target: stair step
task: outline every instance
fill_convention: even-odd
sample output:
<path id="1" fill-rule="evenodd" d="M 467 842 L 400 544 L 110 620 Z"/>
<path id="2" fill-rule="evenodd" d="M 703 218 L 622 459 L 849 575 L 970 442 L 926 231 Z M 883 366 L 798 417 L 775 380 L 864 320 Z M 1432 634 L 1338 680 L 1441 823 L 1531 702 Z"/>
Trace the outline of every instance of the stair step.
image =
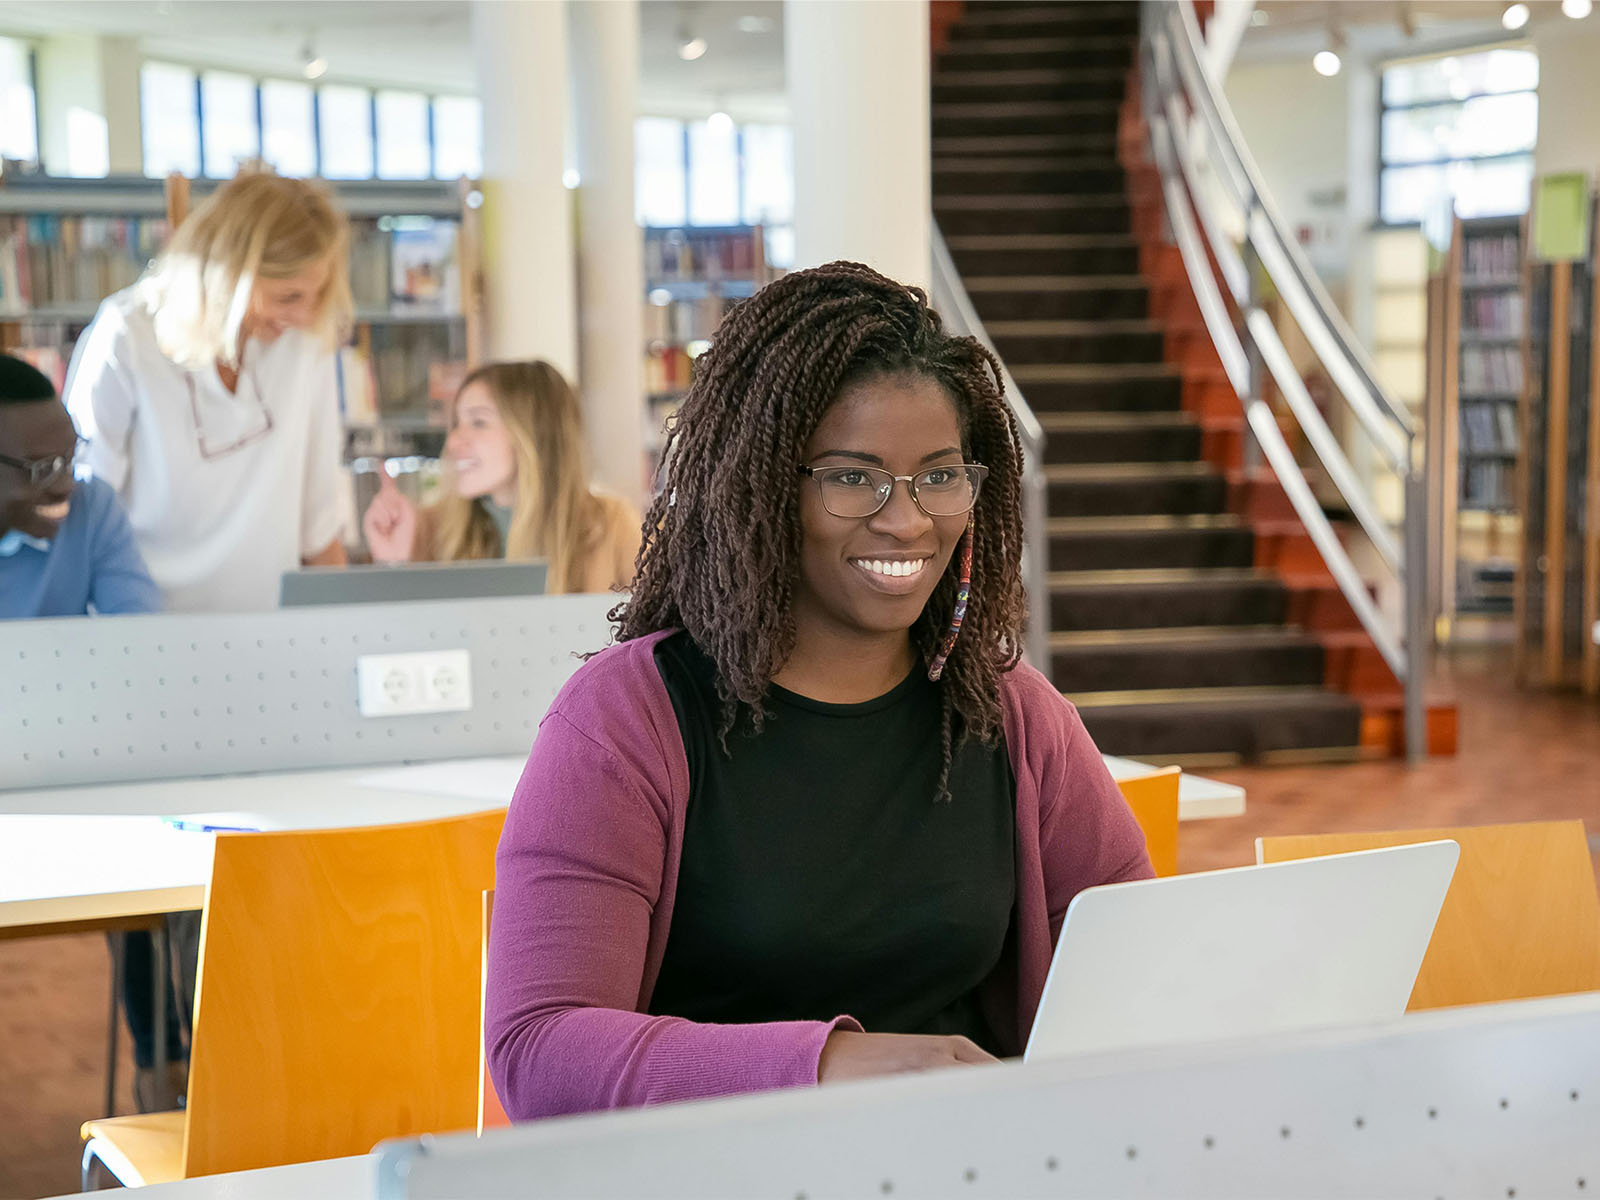
<path id="1" fill-rule="evenodd" d="M 1052 630 L 1149 628 L 1179 626 L 1250 625 L 1282 624 L 1287 615 L 1288 591 L 1282 581 L 1270 572 L 1243 569 L 1056 571 L 1049 575 Z"/>
<path id="2" fill-rule="evenodd" d="M 1333 758 L 1350 757 L 1360 738 L 1361 711 L 1358 703 L 1340 694 L 1312 687 L 1233 688 L 1104 692 L 1070 695 L 1098 749 L 1106 753 L 1129 756 L 1232 755 L 1246 761 L 1271 761 L 1275 758 L 1305 759 L 1320 751 Z"/>
<path id="3" fill-rule="evenodd" d="M 1135 45 L 1133 39 L 1123 36 L 1023 37 L 984 37 L 970 36 L 949 46 L 937 57 L 940 68 L 968 70 L 997 70 L 1043 68 L 1066 68 L 1083 66 L 1130 67 L 1134 59 Z"/>
<path id="4" fill-rule="evenodd" d="M 1012 368 L 1043 365 L 1117 365 L 1164 366 L 1165 328 L 1146 319 L 1149 303 L 1148 287 L 1137 276 L 1120 283 L 1121 276 L 1080 277 L 1098 281 L 1091 286 L 1045 290 L 968 291 L 1001 358 Z"/>
<path id="5" fill-rule="evenodd" d="M 1188 413 L 1045 413 L 1038 418 L 1046 434 L 1045 462 L 1052 463 L 1148 462 L 1198 460 L 1203 450 L 1203 431 Z"/>
<path id="6" fill-rule="evenodd" d="M 1016 275 L 1132 275 L 1139 271 L 1139 246 L 1131 235 L 1110 233 L 1106 234 L 972 234 L 946 237 L 946 245 L 963 277 L 986 275 L 993 277 Z"/>
<path id="7" fill-rule="evenodd" d="M 1205 629 L 1102 631 L 1080 640 L 1070 635 L 1051 638 L 1052 681 L 1064 692 L 1087 694 L 1153 689 L 1194 689 L 1298 686 L 1321 687 L 1324 676 L 1324 650 L 1319 642 L 1297 631 L 1271 627 L 1203 628 Z"/>
<path id="8" fill-rule="evenodd" d="M 1224 511 L 1227 501 L 1227 481 L 1208 464 L 1195 462 L 1156 462 L 1131 464 L 1101 463 L 1045 466 L 1049 512 L 1055 516 L 1104 516 L 1207 513 Z"/>
<path id="9" fill-rule="evenodd" d="M 1178 412 L 1182 406 L 1183 377 L 1179 369 L 1167 363 L 1084 364 L 1014 363 L 1007 359 L 1011 376 L 1035 413 L 1066 412 Z"/>
<path id="10" fill-rule="evenodd" d="M 1138 34 L 1138 18 L 1136 13 L 1109 15 L 1075 12 L 1076 4 L 1060 5 L 1014 15 L 1013 19 L 1001 20 L 1002 13 L 989 12 L 978 6 L 971 6 L 949 30 L 950 45 L 955 45 L 996 38 L 1052 38 L 1067 35 L 1101 38 L 1121 37 L 1133 40 Z"/>
<path id="11" fill-rule="evenodd" d="M 1120 99 L 1126 90 L 1126 66 L 1078 66 L 1066 68 L 1011 68 L 996 70 L 952 70 L 941 64 L 931 77 L 931 95 L 933 104 L 979 99 L 1015 101 L 1032 100 L 1056 101 Z"/>
<path id="12" fill-rule="evenodd" d="M 1048 564 L 1051 571 L 1066 572 L 1135 568 L 1164 569 L 1249 569 L 1255 561 L 1255 534 L 1231 514 L 1199 513 L 1051 519 L 1048 530 Z M 1159 524 L 1140 524 L 1154 519 Z"/>
<path id="13" fill-rule="evenodd" d="M 1049 155 L 1077 155 L 1116 154 L 1117 136 L 1114 129 L 1091 132 L 1073 130 L 1069 132 L 1048 131 L 1044 132 L 994 135 L 986 134 L 979 135 L 961 134 L 931 137 L 930 147 L 933 155 L 989 154 L 1002 155 L 1034 154 Z"/>
<path id="14" fill-rule="evenodd" d="M 1003 101 L 935 102 L 931 107 L 931 133 L 934 138 L 990 135 L 1055 134 L 1069 129 L 1075 134 L 1116 134 L 1119 124 L 1120 104 L 1114 100 L 1080 100 L 1064 101 L 1042 100 Z"/>
<path id="15" fill-rule="evenodd" d="M 984 234 L 1001 232 L 1038 233 L 1126 234 L 1131 229 L 1131 211 L 1126 198 L 1120 195 L 1046 196 L 1011 195 L 954 196 L 935 196 L 934 212 L 941 231 L 948 235 Z"/>
<path id="16" fill-rule="evenodd" d="M 992 160 L 971 156 L 949 156 L 935 159 L 932 168 L 932 187 L 935 200 L 955 195 L 1099 195 L 1122 199 L 1126 196 L 1126 178 L 1121 166 L 1113 159 L 1101 157 L 1066 158 L 1062 157 L 1029 159 L 998 157 Z"/>

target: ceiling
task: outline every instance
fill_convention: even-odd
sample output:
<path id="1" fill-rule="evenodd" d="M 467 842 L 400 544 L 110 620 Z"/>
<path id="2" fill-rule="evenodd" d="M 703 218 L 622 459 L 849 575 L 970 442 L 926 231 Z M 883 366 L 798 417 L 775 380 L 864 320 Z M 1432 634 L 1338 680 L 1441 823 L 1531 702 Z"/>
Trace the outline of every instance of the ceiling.
<path id="1" fill-rule="evenodd" d="M 1252 23 L 1239 46 L 1238 61 L 1257 61 L 1310 55 L 1327 47 L 1334 30 L 1356 54 L 1370 58 L 1394 58 L 1467 44 L 1526 37 L 1537 27 L 1552 22 L 1570 22 L 1561 14 L 1559 0 L 1530 0 L 1531 20 L 1521 31 L 1509 32 L 1500 23 L 1506 0 L 1258 0 Z M 1600 26 L 1599 11 L 1583 23 Z"/>
<path id="2" fill-rule="evenodd" d="M 470 0 L 75 0 L 0 0 L 0 34 L 32 36 L 83 33 L 136 37 L 146 57 L 290 76 L 299 75 L 309 46 L 329 63 L 327 81 L 463 92 L 476 91 L 472 54 Z M 641 0 L 640 106 L 643 111 L 782 106 L 784 87 L 782 0 Z M 682 61 L 676 50 L 685 37 L 705 38 L 707 52 L 696 61 Z"/>

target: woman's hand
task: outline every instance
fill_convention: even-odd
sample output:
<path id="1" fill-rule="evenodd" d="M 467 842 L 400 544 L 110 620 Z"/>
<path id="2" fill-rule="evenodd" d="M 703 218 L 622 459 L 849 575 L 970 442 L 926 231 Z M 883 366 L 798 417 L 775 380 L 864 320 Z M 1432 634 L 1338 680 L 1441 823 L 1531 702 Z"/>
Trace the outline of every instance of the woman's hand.
<path id="1" fill-rule="evenodd" d="M 999 1061 L 967 1038 L 960 1036 L 881 1034 L 836 1030 L 829 1035 L 819 1059 L 818 1083 L 831 1083 L 891 1074 L 925 1071 L 960 1065 L 977 1065 Z"/>
<path id="2" fill-rule="evenodd" d="M 380 487 L 363 517 L 363 531 L 374 562 L 383 563 L 408 562 L 412 559 L 417 522 L 415 506 L 403 495 L 387 472 L 380 467 Z"/>

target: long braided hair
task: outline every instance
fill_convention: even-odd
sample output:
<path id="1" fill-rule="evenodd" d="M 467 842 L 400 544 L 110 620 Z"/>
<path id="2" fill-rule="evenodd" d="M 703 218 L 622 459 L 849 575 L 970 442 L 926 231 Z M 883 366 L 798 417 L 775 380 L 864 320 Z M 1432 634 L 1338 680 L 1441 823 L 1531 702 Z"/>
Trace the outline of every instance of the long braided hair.
<path id="1" fill-rule="evenodd" d="M 762 728 L 767 688 L 795 646 L 792 601 L 800 563 L 800 488 L 811 482 L 796 471 L 806 443 L 832 403 L 846 387 L 876 376 L 917 375 L 939 382 L 957 408 L 965 456 L 990 468 L 973 513 L 971 593 L 959 636 L 941 675 L 943 764 L 938 794 L 946 798 L 955 730 L 994 745 L 1002 731 L 998 679 L 1019 661 L 1025 605 L 1022 583 L 1021 446 L 995 357 L 975 339 L 945 334 L 923 291 L 897 283 L 858 263 L 838 262 L 784 276 L 732 310 L 697 365 L 697 376 L 668 432 L 659 493 L 646 516 L 631 598 L 610 612 L 619 642 L 672 628 L 683 628 L 713 661 L 723 710 L 722 744 L 745 713 L 754 730 Z M 910 634 L 925 665 L 936 655 L 953 616 L 961 556 L 956 553 Z"/>

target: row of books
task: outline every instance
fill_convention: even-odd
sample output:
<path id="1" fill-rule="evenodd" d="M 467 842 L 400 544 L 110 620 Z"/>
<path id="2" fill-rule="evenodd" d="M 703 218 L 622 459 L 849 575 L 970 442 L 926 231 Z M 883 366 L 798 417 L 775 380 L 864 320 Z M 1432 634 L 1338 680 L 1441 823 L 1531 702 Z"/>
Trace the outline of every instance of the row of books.
<path id="1" fill-rule="evenodd" d="M 692 369 L 692 359 L 686 347 L 680 345 L 655 343 L 648 347 L 645 362 L 645 388 L 651 396 L 686 391 L 690 384 Z"/>
<path id="2" fill-rule="evenodd" d="M 1467 453 L 1515 455 L 1520 445 L 1517 407 L 1514 402 L 1468 402 L 1460 407 L 1462 447 Z"/>
<path id="3" fill-rule="evenodd" d="M 644 334 L 648 342 L 685 344 L 692 341 L 709 339 L 713 336 L 727 312 L 737 301 L 713 295 L 693 300 L 674 300 L 666 304 L 646 303 L 644 317 Z"/>
<path id="4" fill-rule="evenodd" d="M 446 325 L 425 324 L 419 325 L 375 326 L 356 344 L 340 350 L 338 369 L 342 411 L 348 425 L 369 425 L 396 418 L 415 423 L 447 423 L 439 397 L 449 398 L 455 390 L 445 376 L 464 359 L 464 347 L 455 331 Z"/>
<path id="5" fill-rule="evenodd" d="M 112 293 L 134 282 L 165 242 L 169 228 L 165 219 L 43 215 L 0 216 L 0 313 L 17 316 L 36 309 L 93 306 Z"/>
<path id="6" fill-rule="evenodd" d="M 1468 509 L 1493 510 L 1507 510 L 1512 507 L 1515 464 L 1509 460 L 1487 458 L 1464 460 L 1461 470 L 1461 507 Z"/>
<path id="7" fill-rule="evenodd" d="M 1461 353 L 1459 388 L 1462 395 L 1513 395 L 1520 392 L 1523 382 L 1522 356 L 1520 348 L 1513 346 L 1464 346 Z"/>
<path id="8" fill-rule="evenodd" d="M 1462 332 L 1465 337 L 1474 334 L 1482 336 L 1520 336 L 1523 331 L 1523 299 L 1520 292 L 1480 292 L 1464 294 L 1462 306 Z"/>
<path id="9" fill-rule="evenodd" d="M 758 229 L 741 229 L 732 231 L 681 229 L 665 230 L 647 229 L 645 233 L 644 262 L 646 279 L 654 281 L 736 278 L 754 278 L 764 271 L 765 265 Z"/>
<path id="10" fill-rule="evenodd" d="M 402 310 L 451 314 L 461 312 L 460 275 L 457 257 L 459 223 L 453 220 L 418 217 L 387 217 L 352 221 L 349 280 L 357 309 Z"/>
<path id="11" fill-rule="evenodd" d="M 1516 232 L 1506 232 L 1502 234 L 1483 234 L 1467 235 L 1463 245 L 1463 276 L 1469 281 L 1479 278 L 1509 278 L 1518 275 L 1521 269 L 1520 240 Z"/>

